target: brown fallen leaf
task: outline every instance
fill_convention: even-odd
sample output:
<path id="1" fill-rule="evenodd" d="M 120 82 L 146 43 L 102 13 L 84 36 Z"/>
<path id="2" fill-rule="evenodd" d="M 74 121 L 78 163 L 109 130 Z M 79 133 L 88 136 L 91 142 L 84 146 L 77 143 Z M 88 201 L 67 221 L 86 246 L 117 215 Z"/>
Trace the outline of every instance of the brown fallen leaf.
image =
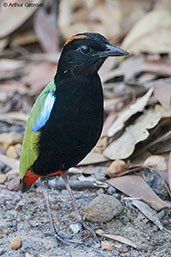
<path id="1" fill-rule="evenodd" d="M 141 155 L 146 152 L 149 148 L 150 150 L 150 152 L 154 154 L 160 154 L 165 153 L 170 151 L 171 147 L 171 114 L 170 116 L 161 118 L 161 119 L 158 124 L 154 129 L 150 130 L 151 135 L 151 139 L 150 137 L 148 142 L 148 140 L 143 143 L 143 141 L 141 145 L 140 144 L 136 152 L 134 152 L 134 158 Z M 160 136 L 158 133 L 156 137 L 156 132 L 157 132 L 160 131 Z"/>
<path id="2" fill-rule="evenodd" d="M 130 57 L 124 60 L 125 61 L 121 63 L 118 68 L 115 69 L 110 71 L 106 74 L 105 81 L 112 79 L 119 76 L 124 76 L 126 82 L 127 81 L 128 81 L 138 73 L 150 73 L 155 74 L 159 76 L 171 76 L 171 61 L 167 59 L 154 60 L 150 61 L 141 56 L 136 57 L 134 56 L 135 57 Z"/>
<path id="3" fill-rule="evenodd" d="M 128 239 L 122 236 L 116 235 L 107 234 L 103 234 L 103 237 L 110 239 L 115 240 L 124 244 L 126 244 L 133 247 L 133 248 L 137 248 L 137 245 L 135 243 Z"/>
<path id="4" fill-rule="evenodd" d="M 104 122 L 103 127 L 102 135 L 106 135 L 106 133 L 109 128 L 115 120 L 117 118 L 117 114 L 115 112 L 111 112 L 107 117 Z"/>
<path id="5" fill-rule="evenodd" d="M 0 113 L 0 120 L 3 121 L 8 121 L 12 122 L 21 121 L 25 123 L 27 121 L 28 117 L 28 115 L 24 113 L 20 112 L 9 112 L 7 113 Z"/>
<path id="6" fill-rule="evenodd" d="M 42 46 L 43 50 L 48 53 L 53 53 L 57 52 L 59 43 L 57 33 L 58 33 L 57 28 L 57 16 L 56 18 L 57 12 L 57 7 L 58 1 L 52 1 L 51 5 L 51 9 L 49 13 L 47 13 L 45 8 L 41 8 L 37 11 L 35 16 L 34 19 L 34 28 L 41 46 Z"/>
<path id="7" fill-rule="evenodd" d="M 154 96 L 160 103 L 164 108 L 166 111 L 170 109 L 171 109 L 171 80 L 170 78 L 168 79 L 163 79 L 153 82 L 154 88 Z"/>
<path id="8" fill-rule="evenodd" d="M 120 137 L 115 140 L 110 144 L 108 146 L 103 152 L 104 156 L 108 158 L 113 160 L 120 159 L 125 159 L 132 155 L 134 151 L 136 144 L 148 138 L 150 134 L 149 130 L 156 126 L 160 120 L 162 116 L 162 112 L 163 108 L 161 106 L 157 105 L 153 108 L 150 108 L 150 109 L 139 116 L 134 122 L 134 123 L 128 126 Z M 113 123 L 116 125 L 116 129 L 112 124 L 113 131 L 110 130 L 110 136 L 115 130 L 116 132 L 117 128 L 116 122 Z M 120 123 L 120 125 L 123 124 L 124 123 Z"/>
<path id="9" fill-rule="evenodd" d="M 133 199 L 132 204 L 135 206 L 151 221 L 161 230 L 163 230 L 163 226 L 159 220 L 155 211 L 152 209 L 145 203 L 139 200 L 134 200 Z"/>
<path id="10" fill-rule="evenodd" d="M 21 82 L 25 84 L 23 85 L 29 85 L 29 90 L 26 86 L 25 89 L 25 91 L 27 91 L 29 95 L 34 95 L 40 92 L 43 88 L 45 86 L 49 83 L 55 74 L 56 70 L 56 64 L 48 63 L 49 62 L 44 62 L 36 66 L 35 64 L 35 66 L 30 74 L 22 78 Z"/>
<path id="11" fill-rule="evenodd" d="M 115 178 L 112 178 L 106 181 L 108 183 L 115 187 L 122 192 L 132 197 L 140 198 L 141 199 L 147 203 L 154 209 L 157 211 L 158 211 L 164 208 L 165 207 L 171 207 L 171 203 L 169 202 L 164 201 L 160 198 L 154 192 L 142 178 L 138 176 L 134 175 L 128 175 L 124 176 Z"/>
<path id="12" fill-rule="evenodd" d="M 159 155 L 153 155 L 149 157 L 145 160 L 145 161 L 143 165 L 145 167 L 152 168 L 156 170 L 154 171 L 162 171 L 166 170 L 167 167 L 165 158 L 163 156 Z"/>
<path id="13" fill-rule="evenodd" d="M 153 10 L 145 15 L 140 21 L 135 24 L 135 25 L 125 38 L 122 44 L 123 49 L 126 49 L 131 52 L 135 54 L 138 54 L 143 52 L 152 53 L 170 53 L 171 51 L 171 18 L 170 11 L 168 10 Z"/>
<path id="14" fill-rule="evenodd" d="M 170 152 L 168 166 L 168 178 L 170 190 L 171 190 L 171 152 Z"/>
<path id="15" fill-rule="evenodd" d="M 91 164 L 100 163 L 108 161 L 109 160 L 102 155 L 102 154 L 91 151 L 78 165 L 87 165 Z"/>
<path id="16" fill-rule="evenodd" d="M 102 66 L 99 71 L 99 74 L 103 84 L 104 83 L 107 81 L 108 77 L 108 73 L 110 73 L 117 64 L 118 63 L 116 58 L 109 57 Z"/>
<path id="17" fill-rule="evenodd" d="M 0 53 L 1 55 L 1 51 L 5 48 L 8 43 L 8 39 L 6 38 L 2 38 L 4 39 L 0 39 Z"/>
<path id="18" fill-rule="evenodd" d="M 24 34 L 20 34 L 15 37 L 10 44 L 10 45 L 12 48 L 15 47 L 22 46 L 37 42 L 38 41 L 37 37 L 33 31 L 30 31 L 26 32 L 22 33 Z"/>
<path id="19" fill-rule="evenodd" d="M 3 59 L 1 59 L 0 62 L 0 80 L 3 80 L 15 78 L 15 77 L 23 74 L 24 73 L 24 69 L 23 68 L 25 64 L 25 62 L 20 60 Z"/>
<path id="20" fill-rule="evenodd" d="M 18 5 L 23 4 L 23 6 L 21 7 L 3 7 L 3 5 L 2 4 L 0 19 L 1 28 L 0 31 L 0 38 L 2 38 L 8 35 L 14 31 L 22 25 L 32 14 L 36 11 L 37 7 L 31 8 L 24 6 L 24 3 L 28 2 L 27 0 L 18 0 L 17 3 Z M 10 3 L 15 5 L 16 1 L 13 0 L 9 1 L 7 0 L 6 3 L 9 4 L 11 4 Z M 42 1 L 38 0 L 35 2 L 39 4 Z M 34 1 L 33 0 L 29 2 L 32 3 L 30 2 L 34 3 Z M 22 7 L 22 12 L 21 10 Z"/>
<path id="21" fill-rule="evenodd" d="M 137 100 L 135 104 L 132 105 L 127 109 L 120 113 L 118 117 L 114 122 L 110 128 L 108 129 L 107 133 L 108 137 L 112 137 L 113 136 L 120 130 L 124 127 L 126 121 L 132 116 L 138 112 L 144 111 L 143 110 L 147 103 L 149 99 L 152 94 L 153 90 L 153 88 L 151 88 L 145 95 Z"/>
<path id="22" fill-rule="evenodd" d="M 81 31 L 86 31 L 97 32 L 97 31 L 108 38 L 118 35 L 120 32 L 120 21 L 121 17 L 120 10 L 120 5 L 119 1 L 115 1 L 111 0 L 107 1 L 100 1 L 96 2 L 92 1 L 85 1 L 69 0 L 71 1 L 66 0 L 62 0 L 59 6 L 59 16 L 58 18 L 59 28 L 64 38 L 68 38 L 72 35 L 77 33 Z M 115 29 L 110 29 L 114 26 L 112 25 L 115 24 Z"/>

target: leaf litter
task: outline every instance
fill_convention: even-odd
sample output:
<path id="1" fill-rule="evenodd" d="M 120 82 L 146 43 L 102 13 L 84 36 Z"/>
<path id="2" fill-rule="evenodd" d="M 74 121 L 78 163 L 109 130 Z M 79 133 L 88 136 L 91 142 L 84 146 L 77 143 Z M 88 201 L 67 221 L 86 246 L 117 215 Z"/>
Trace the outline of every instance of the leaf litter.
<path id="1" fill-rule="evenodd" d="M 21 8 L 1 8 L 0 57 L 0 130 L 2 142 L 0 149 L 0 173 L 5 176 L 5 181 L 1 184 L 0 193 L 2 200 L 11 197 L 17 202 L 16 198 L 25 201 L 19 192 L 12 193 L 13 188 L 18 191 L 18 182 L 19 156 L 25 123 L 34 100 L 55 73 L 61 47 L 66 39 L 73 34 L 82 31 L 90 31 L 100 32 L 109 39 L 111 43 L 122 46 L 132 54 L 127 58 L 109 59 L 100 70 L 100 74 L 103 84 L 105 103 L 105 116 L 103 133 L 97 145 L 89 155 L 79 164 L 77 173 L 70 173 L 72 186 L 77 190 L 83 188 L 89 191 L 75 192 L 83 208 L 98 194 L 102 193 L 111 194 L 119 198 L 124 206 L 124 213 L 107 224 L 99 224 L 108 240 L 117 240 L 122 248 L 124 244 L 132 246 L 126 249 L 120 249 L 113 244 L 109 253 L 100 250 L 96 251 L 86 248 L 89 257 L 94 257 L 98 255 L 107 256 L 114 253 L 130 252 L 131 256 L 138 256 L 144 239 L 138 230 L 151 236 L 156 242 L 157 250 L 151 248 L 152 241 L 147 240 L 145 249 L 149 251 L 151 255 L 164 255 L 164 251 L 170 251 L 167 242 L 167 235 L 163 233 L 169 228 L 169 218 L 170 199 L 167 194 L 171 188 L 171 169 L 169 153 L 171 148 L 170 120 L 171 114 L 171 93 L 170 29 L 170 5 L 167 0 L 162 1 L 162 5 L 159 1 L 152 2 L 131 0 L 128 7 L 125 0 L 114 2 L 110 0 L 105 5 L 105 1 L 97 1 L 93 2 L 72 0 L 59 2 L 49 1 L 42 8 L 23 8 L 21 13 Z M 133 216 L 135 220 L 139 217 L 134 214 L 142 213 L 161 229 L 164 226 L 160 240 L 164 240 L 161 248 L 157 242 L 159 233 L 152 233 L 153 225 L 149 230 L 145 223 L 138 227 L 132 222 L 126 222 L 126 217 Z M 50 188 L 55 188 L 62 199 L 63 212 L 59 210 L 58 215 L 65 223 L 72 217 L 72 213 L 67 217 L 66 208 L 69 212 L 64 195 L 59 191 L 65 188 L 60 182 L 52 179 L 49 183 Z M 28 212 L 24 209 L 27 204 L 34 217 L 40 216 L 38 208 L 34 211 L 31 204 L 26 200 L 23 210 L 25 220 L 29 220 Z M 28 241 L 32 242 L 33 237 L 24 234 L 28 229 L 25 222 L 21 221 L 23 227 L 22 232 L 18 229 L 18 233 Z M 12 201 L 8 199 L 9 203 L 3 219 L 3 225 L 9 218 L 8 211 L 15 210 Z M 153 187 L 155 182 L 160 192 L 160 186 L 167 188 L 165 197 L 161 198 Z M 134 207 L 122 201 L 124 194 L 133 197 L 132 204 L 136 205 L 136 213 Z M 17 133 L 15 138 L 20 138 L 20 142 L 13 141 L 7 142 L 11 132 Z M 23 252 L 31 256 L 38 252 L 37 248 L 33 251 L 26 247 Z M 3 249 L 8 249 L 8 239 L 3 233 Z M 56 245 L 52 245 L 51 250 L 46 251 L 46 256 L 55 254 Z M 156 183 L 156 171 L 162 178 L 163 184 Z M 165 211 L 163 220 L 158 218 L 157 214 L 160 210 Z M 15 232 L 11 231 L 7 223 L 5 227 L 7 233 L 14 236 Z M 62 257 L 67 250 L 58 248 L 58 252 Z M 34 197 L 35 202 L 43 208 L 43 203 Z M 15 153 L 11 151 L 17 151 L 16 159 L 8 157 Z M 115 30 L 111 30 L 110 24 L 115 24 Z M 112 166 L 112 175 L 106 172 Z M 12 256 L 13 252 L 7 250 L 8 256 Z M 38 181 L 32 191 L 37 190 Z M 19 220 L 20 212 L 16 212 Z M 114 235 L 117 229 L 119 235 Z M 52 191 L 52 198 L 56 192 Z M 113 168 L 112 161 L 116 162 Z M 155 38 L 160 33 L 160 38 Z M 10 186 L 15 183 L 15 188 Z M 145 180 L 143 173 L 147 175 Z M 135 15 L 131 15 L 133 11 Z M 2 133 L 6 133 L 4 137 Z"/>

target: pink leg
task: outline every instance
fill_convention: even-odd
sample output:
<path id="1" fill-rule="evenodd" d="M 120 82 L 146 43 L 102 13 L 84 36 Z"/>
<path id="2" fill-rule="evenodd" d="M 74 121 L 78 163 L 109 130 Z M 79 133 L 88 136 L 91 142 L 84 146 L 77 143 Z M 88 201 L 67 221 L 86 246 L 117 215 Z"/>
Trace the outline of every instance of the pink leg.
<path id="1" fill-rule="evenodd" d="M 68 181 L 67 175 L 68 174 L 64 173 L 62 174 L 61 175 L 61 176 L 63 180 L 67 190 L 72 202 L 72 204 L 76 213 L 77 219 L 80 224 L 81 224 L 82 228 L 86 229 L 86 230 L 90 231 L 90 232 L 93 236 L 96 241 L 100 241 L 99 240 L 96 235 L 93 229 L 86 224 L 82 218 L 82 217 L 76 204 L 75 198 L 72 191 Z"/>

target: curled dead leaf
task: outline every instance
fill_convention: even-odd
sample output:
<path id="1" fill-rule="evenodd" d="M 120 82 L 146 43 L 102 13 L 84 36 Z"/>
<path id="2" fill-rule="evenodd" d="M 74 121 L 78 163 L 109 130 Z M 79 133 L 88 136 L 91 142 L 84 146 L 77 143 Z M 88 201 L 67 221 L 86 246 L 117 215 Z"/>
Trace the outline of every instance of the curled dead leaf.
<path id="1" fill-rule="evenodd" d="M 170 53 L 171 51 L 171 16 L 170 11 L 166 10 L 155 10 L 148 13 L 138 22 L 135 25 L 125 38 L 122 44 L 122 47 L 133 53 L 138 54 L 141 52 L 153 53 Z"/>

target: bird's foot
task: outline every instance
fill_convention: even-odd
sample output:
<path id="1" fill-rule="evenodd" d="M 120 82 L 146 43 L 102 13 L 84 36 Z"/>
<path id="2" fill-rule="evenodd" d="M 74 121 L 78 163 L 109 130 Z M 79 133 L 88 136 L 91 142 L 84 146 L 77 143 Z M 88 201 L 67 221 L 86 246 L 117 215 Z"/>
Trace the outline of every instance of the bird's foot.
<path id="1" fill-rule="evenodd" d="M 82 218 L 83 217 L 79 218 L 80 228 L 80 233 L 82 238 L 83 236 L 83 230 L 85 230 L 89 231 L 92 235 L 95 241 L 99 243 L 100 241 L 92 227 L 91 227 L 88 225 L 86 223 Z"/>
<path id="2" fill-rule="evenodd" d="M 70 244 L 77 246 L 81 246 L 82 244 L 82 243 L 71 241 L 70 242 L 70 238 L 66 238 L 61 235 L 57 232 L 55 228 L 52 229 L 51 232 L 45 231 L 45 230 L 41 228 L 41 230 L 45 236 L 53 236 L 56 240 L 58 244 L 61 243 L 65 245 L 72 245 Z"/>

